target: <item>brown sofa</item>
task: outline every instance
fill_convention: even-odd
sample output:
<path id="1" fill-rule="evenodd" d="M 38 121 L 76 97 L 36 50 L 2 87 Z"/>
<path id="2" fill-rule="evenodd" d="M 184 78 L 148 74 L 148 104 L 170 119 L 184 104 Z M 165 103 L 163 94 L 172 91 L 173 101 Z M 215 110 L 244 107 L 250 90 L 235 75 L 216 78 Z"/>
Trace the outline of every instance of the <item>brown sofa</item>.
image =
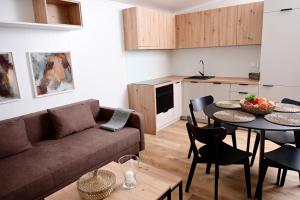
<path id="1" fill-rule="evenodd" d="M 86 103 L 90 105 L 94 117 L 97 124 L 95 127 L 84 130 L 59 139 L 54 139 L 54 131 L 52 122 L 47 111 L 43 111 L 19 117 L 24 120 L 27 134 L 29 140 L 32 145 L 30 149 L 14 155 L 6 157 L 0 159 L 0 200 L 17 200 L 42 199 L 54 192 L 75 181 L 82 175 L 87 172 L 100 167 L 112 161 L 116 161 L 120 157 L 126 154 L 137 154 L 145 148 L 142 117 L 139 113 L 135 112 L 132 113 L 125 127 L 116 134 L 99 128 L 100 124 L 109 120 L 115 110 L 110 108 L 100 107 L 98 100 L 88 100 L 80 103 Z M 15 120 L 15 118 L 0 122 L 0 125 Z M 67 105 L 67 107 L 77 105 L 76 104 Z"/>

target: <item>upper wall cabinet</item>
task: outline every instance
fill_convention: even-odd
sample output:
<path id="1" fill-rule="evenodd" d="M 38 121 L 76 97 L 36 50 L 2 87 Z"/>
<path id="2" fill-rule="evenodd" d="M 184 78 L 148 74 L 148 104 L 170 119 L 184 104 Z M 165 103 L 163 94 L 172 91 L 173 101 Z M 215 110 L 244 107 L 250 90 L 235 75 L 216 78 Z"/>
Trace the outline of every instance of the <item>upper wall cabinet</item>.
<path id="1" fill-rule="evenodd" d="M 176 24 L 177 48 L 213 47 L 220 46 L 248 45 L 253 44 L 260 44 L 261 40 L 263 15 L 263 2 L 257 2 L 259 3 L 254 3 L 222 8 L 216 9 L 193 13 L 184 14 L 176 16 Z"/>
<path id="2" fill-rule="evenodd" d="M 219 23 L 220 25 L 219 16 L 219 9 L 215 9 L 213 10 L 205 11 L 204 14 L 204 33 L 205 31 L 204 38 L 204 47 L 220 46 L 219 45 Z"/>
<path id="3" fill-rule="evenodd" d="M 137 7 L 127 9 L 123 10 L 123 14 L 125 41 L 125 46 L 126 50 L 147 49 L 175 49 L 175 16 L 171 14 L 165 12 Z"/>
<path id="4" fill-rule="evenodd" d="M 184 14 L 176 16 L 176 44 L 177 48 L 190 48 L 203 47 L 204 45 L 204 13 L 202 12 L 198 12 L 196 13 Z"/>
<path id="5" fill-rule="evenodd" d="M 238 20 L 237 16 L 238 12 L 238 7 L 236 6 L 231 6 L 233 7 L 228 7 L 219 9 L 219 46 L 232 46 L 237 45 L 237 24 Z"/>
<path id="6" fill-rule="evenodd" d="M 262 2 L 258 2 L 256 3 L 252 3 L 238 6 L 238 16 L 237 37 L 237 45 L 244 45 L 261 44 L 262 35 L 263 15 L 263 9 L 264 3 Z"/>

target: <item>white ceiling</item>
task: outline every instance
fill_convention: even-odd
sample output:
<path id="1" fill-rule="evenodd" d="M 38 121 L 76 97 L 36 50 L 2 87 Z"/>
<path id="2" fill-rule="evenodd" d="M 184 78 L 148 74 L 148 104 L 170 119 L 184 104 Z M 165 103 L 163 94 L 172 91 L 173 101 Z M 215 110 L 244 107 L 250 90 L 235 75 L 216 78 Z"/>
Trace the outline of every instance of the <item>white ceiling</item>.
<path id="1" fill-rule="evenodd" d="M 132 3 L 137 5 L 141 5 L 153 7 L 156 7 L 172 11 L 173 12 L 174 12 L 187 9 L 198 5 L 200 4 L 204 4 L 210 2 L 215 1 L 217 0 L 114 0 L 126 3 Z"/>

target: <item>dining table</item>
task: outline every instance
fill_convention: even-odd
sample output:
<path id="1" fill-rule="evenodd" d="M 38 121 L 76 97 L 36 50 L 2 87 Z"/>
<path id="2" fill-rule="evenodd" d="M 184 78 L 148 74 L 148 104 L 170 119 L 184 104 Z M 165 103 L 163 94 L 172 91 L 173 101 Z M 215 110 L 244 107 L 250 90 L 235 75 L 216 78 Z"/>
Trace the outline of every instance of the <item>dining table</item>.
<path id="1" fill-rule="evenodd" d="M 250 130 L 259 130 L 260 132 L 260 150 L 259 155 L 260 153 L 259 160 L 259 177 L 261 177 L 262 173 L 263 173 L 262 166 L 265 150 L 265 132 L 268 131 L 293 131 L 294 133 L 296 146 L 300 148 L 300 125 L 299 127 L 295 126 L 289 126 L 277 124 L 267 121 L 264 117 L 264 115 L 257 115 L 255 116 L 255 120 L 248 122 L 230 122 L 218 119 L 213 115 L 218 111 L 229 110 L 224 108 L 219 107 L 214 103 L 207 106 L 203 109 L 204 114 L 209 118 L 214 120 L 216 124 L 223 123 L 228 124 L 234 126 L 238 128 L 244 128 Z M 261 197 L 262 192 L 262 188 L 257 185 L 255 195 L 256 198 L 260 199 Z M 242 110 L 240 109 L 233 109 L 236 110 Z"/>

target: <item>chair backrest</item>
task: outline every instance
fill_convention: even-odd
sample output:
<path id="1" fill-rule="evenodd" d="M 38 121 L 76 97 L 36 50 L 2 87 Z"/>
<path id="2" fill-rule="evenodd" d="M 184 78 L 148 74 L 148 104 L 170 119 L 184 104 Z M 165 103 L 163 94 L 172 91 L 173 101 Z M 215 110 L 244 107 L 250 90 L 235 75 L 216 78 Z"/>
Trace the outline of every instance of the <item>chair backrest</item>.
<path id="1" fill-rule="evenodd" d="M 195 156 L 198 155 L 198 150 L 195 143 L 196 140 L 207 145 L 209 149 L 212 154 L 218 154 L 218 148 L 220 143 L 225 139 L 226 135 L 226 131 L 223 127 L 209 128 L 203 128 L 193 125 L 192 121 L 190 117 L 188 117 L 188 121 L 186 125 L 190 140 L 192 149 Z M 211 155 L 216 159 L 217 155 Z"/>
<path id="2" fill-rule="evenodd" d="M 197 126 L 197 122 L 196 119 L 194 112 L 198 112 L 202 111 L 205 107 L 213 103 L 214 101 L 214 100 L 213 96 L 204 96 L 206 97 L 202 97 L 190 100 L 190 102 L 189 106 L 192 119 L 194 125 Z M 210 124 L 210 119 L 208 119 L 208 124 Z"/>
<path id="3" fill-rule="evenodd" d="M 300 106 L 300 102 L 298 101 L 287 98 L 283 98 L 285 99 L 282 99 L 281 103 L 282 101 L 282 103 L 291 104 L 295 105 Z"/>

